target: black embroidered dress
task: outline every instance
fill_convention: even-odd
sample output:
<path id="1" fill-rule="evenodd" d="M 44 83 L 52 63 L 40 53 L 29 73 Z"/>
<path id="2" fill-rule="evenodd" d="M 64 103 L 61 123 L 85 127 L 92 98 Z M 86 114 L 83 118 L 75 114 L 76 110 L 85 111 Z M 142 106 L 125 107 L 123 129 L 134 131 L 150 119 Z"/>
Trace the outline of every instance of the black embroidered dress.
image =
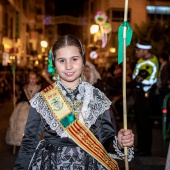
<path id="1" fill-rule="evenodd" d="M 54 118 L 52 114 L 43 99 L 40 93 L 37 93 L 34 97 L 30 102 L 31 106 L 25 131 L 25 134 L 23 138 L 21 147 L 16 161 L 14 166 L 14 170 L 22 169 L 37 170 L 102 170 L 106 169 L 101 164 L 86 152 L 77 145 L 62 128 Z M 94 87 L 88 83 L 82 82 L 78 85 L 76 89 L 72 91 L 67 89 L 62 85 L 60 81 L 57 81 L 56 84 L 62 92 L 66 99 L 69 103 L 75 112 L 78 116 L 80 121 L 86 125 L 101 143 L 105 147 L 110 139 L 114 139 L 112 141 L 116 151 L 119 155 L 123 157 L 125 155 L 117 148 L 117 139 L 114 132 L 113 126 L 111 122 L 110 116 L 109 109 L 111 103 L 104 94 Z M 43 130 L 44 139 L 39 142 L 40 134 Z M 115 158 L 118 156 L 114 155 L 111 155 Z"/>

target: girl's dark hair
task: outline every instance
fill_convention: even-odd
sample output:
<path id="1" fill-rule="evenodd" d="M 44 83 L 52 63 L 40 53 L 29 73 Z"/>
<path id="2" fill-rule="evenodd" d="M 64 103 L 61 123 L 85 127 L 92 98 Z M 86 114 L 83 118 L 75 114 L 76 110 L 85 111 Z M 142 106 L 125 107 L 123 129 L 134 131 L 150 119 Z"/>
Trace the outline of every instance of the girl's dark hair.
<path id="1" fill-rule="evenodd" d="M 85 55 L 82 44 L 79 39 L 72 35 L 65 35 L 60 37 L 56 40 L 58 41 L 55 41 L 52 47 L 53 61 L 55 61 L 56 55 L 57 50 L 66 46 L 74 46 L 78 48 L 80 54 L 81 54 L 83 61 L 84 66 L 86 62 Z"/>

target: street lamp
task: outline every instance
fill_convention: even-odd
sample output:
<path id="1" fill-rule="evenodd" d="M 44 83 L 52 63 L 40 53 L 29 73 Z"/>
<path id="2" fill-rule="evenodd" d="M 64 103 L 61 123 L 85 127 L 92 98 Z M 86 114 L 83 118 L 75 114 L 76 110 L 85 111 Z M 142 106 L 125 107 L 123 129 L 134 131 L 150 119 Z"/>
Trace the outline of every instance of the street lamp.
<path id="1" fill-rule="evenodd" d="M 46 53 L 46 49 L 48 46 L 48 42 L 44 40 L 43 39 L 40 43 L 41 45 L 42 59 L 42 63 L 43 65 L 46 64 L 46 60 L 45 59 L 47 55 Z"/>
<path id="2" fill-rule="evenodd" d="M 90 29 L 90 33 L 93 34 L 97 33 L 99 30 L 99 25 L 93 24 L 95 25 L 91 25 Z"/>
<path id="3" fill-rule="evenodd" d="M 112 53 L 115 53 L 116 52 L 116 48 L 113 47 L 108 50 Z"/>
<path id="4" fill-rule="evenodd" d="M 45 53 L 45 49 L 46 49 L 48 45 L 47 41 L 43 40 L 40 42 L 42 48 L 42 52 Z"/>
<path id="5" fill-rule="evenodd" d="M 94 34 L 94 42 L 98 41 L 97 40 L 97 38 L 96 34 L 99 30 L 99 25 L 95 24 L 93 25 L 91 25 L 90 29 L 90 33 L 93 34 Z"/>
<path id="6" fill-rule="evenodd" d="M 90 32 L 93 36 L 93 43 L 90 45 L 89 46 L 91 49 L 92 50 L 89 55 L 91 59 L 96 59 L 98 56 L 98 52 L 97 54 L 96 49 L 99 47 L 96 46 L 97 38 L 97 34 L 99 30 L 99 25 L 95 24 L 93 24 L 92 26 L 91 24 L 90 31 Z"/>

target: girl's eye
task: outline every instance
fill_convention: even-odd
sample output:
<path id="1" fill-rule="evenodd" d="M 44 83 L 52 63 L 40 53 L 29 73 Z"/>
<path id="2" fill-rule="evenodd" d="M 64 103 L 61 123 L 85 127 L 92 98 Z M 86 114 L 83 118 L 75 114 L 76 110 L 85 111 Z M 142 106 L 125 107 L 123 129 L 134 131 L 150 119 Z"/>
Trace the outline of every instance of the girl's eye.
<path id="1" fill-rule="evenodd" d="M 65 61 L 62 59 L 60 59 L 59 62 L 62 63 Z"/>
<path id="2" fill-rule="evenodd" d="M 79 59 L 77 58 L 73 58 L 73 61 L 77 61 Z"/>

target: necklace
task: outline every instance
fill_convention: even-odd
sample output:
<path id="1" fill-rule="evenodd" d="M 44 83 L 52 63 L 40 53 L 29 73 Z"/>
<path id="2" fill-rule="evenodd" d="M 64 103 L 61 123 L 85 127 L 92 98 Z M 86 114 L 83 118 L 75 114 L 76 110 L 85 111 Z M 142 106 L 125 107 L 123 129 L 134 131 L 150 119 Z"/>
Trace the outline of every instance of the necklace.
<path id="1" fill-rule="evenodd" d="M 75 87 L 75 85 L 71 87 L 68 87 L 63 85 L 65 88 L 71 91 L 74 91 L 77 87 L 79 84 L 77 85 Z"/>
<path id="2" fill-rule="evenodd" d="M 80 112 L 82 108 L 83 104 L 83 102 L 81 101 L 74 100 L 70 101 L 70 104 L 73 110 L 76 114 Z"/>
<path id="3" fill-rule="evenodd" d="M 66 86 L 61 83 L 61 80 L 60 82 L 65 89 L 71 92 L 72 92 L 78 87 L 79 83 L 78 84 L 71 87 Z"/>

